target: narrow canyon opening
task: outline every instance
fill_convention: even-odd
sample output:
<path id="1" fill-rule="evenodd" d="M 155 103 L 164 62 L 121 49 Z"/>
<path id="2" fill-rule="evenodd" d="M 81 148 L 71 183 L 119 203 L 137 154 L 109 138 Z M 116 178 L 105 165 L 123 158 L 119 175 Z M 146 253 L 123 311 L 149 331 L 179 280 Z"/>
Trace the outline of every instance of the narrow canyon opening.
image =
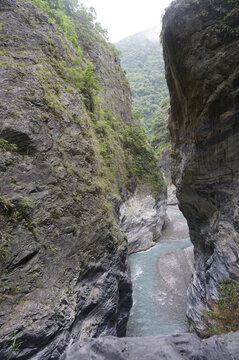
<path id="1" fill-rule="evenodd" d="M 179 333 L 183 333 L 187 331 L 186 311 L 187 297 L 187 291 L 193 271 L 193 247 L 189 237 L 188 227 L 187 222 L 177 205 L 176 197 L 172 200 L 168 199 L 167 212 L 167 220 L 161 236 L 156 245 L 147 250 L 131 254 L 129 258 L 133 291 L 133 304 L 128 323 L 126 336 L 131 337 L 155 336 Z"/>

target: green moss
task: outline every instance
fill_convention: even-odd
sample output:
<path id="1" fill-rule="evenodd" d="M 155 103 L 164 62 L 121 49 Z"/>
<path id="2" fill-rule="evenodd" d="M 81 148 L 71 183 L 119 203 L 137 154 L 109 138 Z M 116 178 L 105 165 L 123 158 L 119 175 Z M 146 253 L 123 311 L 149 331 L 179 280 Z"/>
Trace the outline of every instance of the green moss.
<path id="1" fill-rule="evenodd" d="M 164 186 L 164 183 L 158 165 L 158 159 L 149 143 L 146 135 L 140 125 L 132 124 L 126 124 L 117 119 L 106 109 L 100 107 L 94 115 L 91 114 L 92 122 L 91 126 L 95 131 L 94 135 L 95 139 L 95 148 L 98 148 L 98 156 L 100 159 L 100 164 L 99 177 L 105 179 L 105 189 L 101 179 L 96 180 L 97 186 L 104 192 L 107 188 L 107 193 L 117 194 L 119 188 L 123 185 L 126 189 L 129 182 L 141 183 L 145 183 L 155 192 L 161 191 Z"/>

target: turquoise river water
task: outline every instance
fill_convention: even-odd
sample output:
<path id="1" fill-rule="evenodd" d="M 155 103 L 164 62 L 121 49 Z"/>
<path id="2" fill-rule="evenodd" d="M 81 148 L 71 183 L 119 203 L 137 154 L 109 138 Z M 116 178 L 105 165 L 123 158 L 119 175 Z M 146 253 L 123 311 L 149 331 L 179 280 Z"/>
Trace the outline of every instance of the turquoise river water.
<path id="1" fill-rule="evenodd" d="M 161 278 L 159 268 L 159 260 L 167 255 L 172 250 L 181 248 L 186 248 L 192 245 L 189 238 L 187 224 L 181 213 L 176 206 L 168 209 L 168 215 L 170 219 L 170 225 L 164 233 L 160 242 L 149 250 L 133 254 L 129 258 L 131 270 L 131 275 L 133 286 L 133 304 L 128 325 L 127 336 L 154 336 L 185 332 L 187 330 L 185 325 L 186 315 L 186 294 L 177 294 L 177 291 L 170 292 L 170 288 L 165 285 L 165 281 Z M 174 282 L 173 272 L 178 271 L 173 268 L 174 261 L 172 261 L 172 270 L 169 266 L 169 274 Z"/>

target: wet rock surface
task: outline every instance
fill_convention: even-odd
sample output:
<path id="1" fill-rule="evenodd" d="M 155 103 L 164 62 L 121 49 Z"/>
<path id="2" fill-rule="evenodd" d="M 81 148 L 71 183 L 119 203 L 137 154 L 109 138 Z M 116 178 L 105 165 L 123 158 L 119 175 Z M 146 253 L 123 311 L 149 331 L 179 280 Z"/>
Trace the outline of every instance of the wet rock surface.
<path id="1" fill-rule="evenodd" d="M 201 340 L 193 334 L 185 334 L 168 336 L 139 338 L 128 338 L 120 339 L 112 337 L 106 337 L 98 339 L 84 339 L 75 344 L 69 352 L 60 360 L 91 360 L 95 359 L 100 360 L 151 360 L 190 360 L 194 359 L 203 360 L 233 360 L 239 358 L 239 350 L 238 346 L 239 332 L 218 336 L 214 336 L 209 339 Z"/>
<path id="2" fill-rule="evenodd" d="M 173 180 L 177 188 L 177 196 L 179 200 L 179 206 L 188 222 L 191 240 L 194 246 L 195 262 L 195 272 L 191 286 L 188 310 L 188 316 L 196 322 L 198 332 L 203 328 L 203 324 L 197 322 L 201 320 L 201 310 L 207 307 L 207 303 L 217 298 L 217 291 L 221 278 L 237 278 L 239 274 L 238 256 L 239 252 L 239 223 L 238 219 L 239 199 L 238 195 L 239 147 L 238 125 L 239 113 L 239 73 L 238 62 L 239 44 L 238 21 L 238 10 L 232 2 L 219 0 L 215 1 L 199 1 L 185 2 L 175 1 L 164 16 L 163 33 L 164 54 L 166 63 L 166 73 L 171 99 L 171 115 L 169 125 L 172 140 L 173 174 Z"/>
<path id="3" fill-rule="evenodd" d="M 165 221 L 167 201 L 165 193 L 160 196 L 161 197 L 153 195 L 147 187 L 142 186 L 137 188 L 133 196 L 132 196 L 121 205 L 120 210 L 120 225 L 127 237 L 128 243 L 129 254 L 135 252 L 144 250 L 156 244 L 160 237 Z"/>

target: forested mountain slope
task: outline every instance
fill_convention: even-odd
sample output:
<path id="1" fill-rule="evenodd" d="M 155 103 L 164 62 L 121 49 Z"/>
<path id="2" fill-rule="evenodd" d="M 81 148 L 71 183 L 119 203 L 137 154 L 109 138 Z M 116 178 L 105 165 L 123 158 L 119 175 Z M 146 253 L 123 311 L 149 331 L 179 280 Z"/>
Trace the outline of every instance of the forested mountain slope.
<path id="1" fill-rule="evenodd" d="M 166 82 L 162 49 L 159 38 L 160 30 L 158 26 L 153 28 L 123 39 L 116 44 L 116 48 L 121 51 L 121 63 L 132 88 L 133 102 L 133 109 L 144 118 L 142 120 L 148 132 L 150 129 L 155 116 L 155 111 L 157 111 L 160 105 L 160 102 L 168 96 L 168 91 Z"/>

